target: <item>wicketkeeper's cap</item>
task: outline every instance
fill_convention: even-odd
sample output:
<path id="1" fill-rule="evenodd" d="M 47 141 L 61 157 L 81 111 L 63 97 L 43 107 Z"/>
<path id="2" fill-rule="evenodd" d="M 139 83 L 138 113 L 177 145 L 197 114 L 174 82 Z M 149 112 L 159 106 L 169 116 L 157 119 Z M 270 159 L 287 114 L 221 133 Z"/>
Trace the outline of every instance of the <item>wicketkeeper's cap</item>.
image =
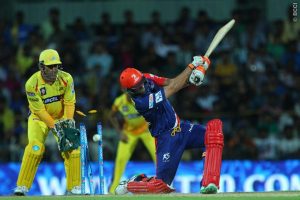
<path id="1" fill-rule="evenodd" d="M 49 65 L 62 64 L 61 60 L 60 59 L 59 55 L 57 51 L 52 49 L 47 49 L 43 51 L 40 54 L 39 58 L 39 62 L 44 65 Z"/>

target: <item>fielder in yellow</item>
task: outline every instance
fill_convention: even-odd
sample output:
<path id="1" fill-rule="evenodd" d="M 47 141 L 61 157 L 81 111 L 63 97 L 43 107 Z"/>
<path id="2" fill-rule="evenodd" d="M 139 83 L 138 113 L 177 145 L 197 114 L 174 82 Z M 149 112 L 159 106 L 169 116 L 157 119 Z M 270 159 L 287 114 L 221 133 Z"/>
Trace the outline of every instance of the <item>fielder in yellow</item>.
<path id="1" fill-rule="evenodd" d="M 122 175 L 131 156 L 139 140 L 143 142 L 145 146 L 148 150 L 154 162 L 156 158 L 155 155 L 155 140 L 152 138 L 148 129 L 148 125 L 145 120 L 136 110 L 133 103 L 128 94 L 125 93 L 120 96 L 116 98 L 114 102 L 112 107 L 111 120 L 112 124 L 117 131 L 121 134 L 117 152 L 115 163 L 113 180 L 108 193 L 114 194 L 115 189 L 118 185 Z"/>
<path id="2" fill-rule="evenodd" d="M 29 108 L 31 113 L 28 119 L 28 143 L 25 149 L 17 182 L 17 186 L 14 191 L 14 195 L 22 196 L 26 194 L 31 187 L 37 170 L 43 156 L 45 149 L 44 144 L 49 131 L 52 131 L 58 143 L 58 147 L 61 152 L 64 161 L 67 183 L 67 191 L 74 194 L 80 194 L 80 159 L 79 140 L 73 141 L 65 136 L 70 135 L 78 139 L 78 135 L 73 118 L 75 107 L 75 95 L 73 79 L 71 75 L 64 71 L 60 70 L 62 64 L 58 52 L 52 49 L 46 49 L 40 53 L 39 60 L 39 71 L 33 74 L 27 81 L 25 85 L 26 93 L 29 104 Z M 60 125 L 66 122 L 70 125 L 70 130 L 62 129 Z M 67 141 L 70 146 L 66 146 L 66 139 Z"/>

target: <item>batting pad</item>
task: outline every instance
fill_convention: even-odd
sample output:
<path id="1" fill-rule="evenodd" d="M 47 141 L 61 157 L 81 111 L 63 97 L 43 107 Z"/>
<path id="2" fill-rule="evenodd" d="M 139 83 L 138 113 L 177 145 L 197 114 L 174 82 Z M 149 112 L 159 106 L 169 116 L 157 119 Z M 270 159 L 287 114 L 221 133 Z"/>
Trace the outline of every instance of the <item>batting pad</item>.
<path id="1" fill-rule="evenodd" d="M 64 159 L 65 170 L 66 174 L 67 186 L 67 190 L 70 191 L 73 187 L 78 186 L 80 186 L 81 181 L 80 172 L 80 151 L 81 150 L 77 149 L 75 150 L 74 150 L 62 153 L 62 155 Z"/>
<path id="2" fill-rule="evenodd" d="M 203 174 L 202 185 L 206 187 L 208 184 L 212 183 L 216 185 L 219 189 L 220 174 L 222 161 L 222 154 L 224 143 L 224 138 L 222 128 L 222 121 L 218 119 L 213 119 L 215 120 L 210 120 L 207 124 L 206 132 L 205 136 L 206 154 L 204 165 L 204 170 Z"/>
<path id="3" fill-rule="evenodd" d="M 36 172 L 41 161 L 45 150 L 45 148 L 44 144 L 43 144 L 38 141 L 32 141 L 26 146 L 22 161 L 21 167 L 18 178 L 17 182 L 17 186 L 25 186 L 29 189 L 31 186 L 35 176 Z"/>

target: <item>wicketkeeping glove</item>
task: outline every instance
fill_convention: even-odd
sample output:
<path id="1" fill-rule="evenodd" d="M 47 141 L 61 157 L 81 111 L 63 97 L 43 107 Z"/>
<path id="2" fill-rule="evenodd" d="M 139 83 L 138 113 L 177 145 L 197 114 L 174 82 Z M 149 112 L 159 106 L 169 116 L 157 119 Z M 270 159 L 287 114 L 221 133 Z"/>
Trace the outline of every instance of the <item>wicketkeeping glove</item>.
<path id="1" fill-rule="evenodd" d="M 66 119 L 68 120 L 59 120 L 59 121 L 55 123 L 55 127 L 53 129 L 49 130 L 58 137 L 58 147 L 59 151 L 63 152 L 76 149 L 80 146 L 80 132 L 76 129 L 75 125 L 75 121 L 70 119 Z"/>

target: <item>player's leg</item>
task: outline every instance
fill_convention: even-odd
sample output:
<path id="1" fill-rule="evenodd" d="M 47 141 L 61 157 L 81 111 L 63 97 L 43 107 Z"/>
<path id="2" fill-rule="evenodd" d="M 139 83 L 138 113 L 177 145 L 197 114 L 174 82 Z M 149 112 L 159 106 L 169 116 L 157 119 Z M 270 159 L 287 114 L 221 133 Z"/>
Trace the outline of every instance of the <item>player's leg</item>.
<path id="1" fill-rule="evenodd" d="M 206 149 L 204 163 L 204 169 L 202 182 L 201 193 L 209 194 L 210 193 L 216 193 L 219 187 L 220 171 L 221 167 L 223 143 L 223 139 L 222 124 L 221 120 L 214 119 L 208 122 L 206 129 L 204 126 L 196 124 L 185 123 L 186 125 L 189 124 L 189 128 L 190 136 L 188 140 L 186 148 L 201 148 Z"/>
<path id="2" fill-rule="evenodd" d="M 156 146 L 157 164 L 156 175 L 158 179 L 162 179 L 166 184 L 171 185 L 176 174 L 177 169 L 183 153 L 185 148 L 185 144 L 186 140 L 184 140 L 184 135 L 180 132 L 179 132 L 175 134 L 177 135 L 171 136 L 171 134 L 167 134 L 160 136 L 156 139 Z"/>
<path id="3" fill-rule="evenodd" d="M 70 192 L 73 194 L 81 194 L 80 186 L 81 180 L 81 178 L 80 173 L 81 175 L 80 168 L 80 148 L 78 148 L 78 149 L 61 153 L 62 156 L 64 160 L 65 171 L 66 175 L 66 179 L 67 185 L 66 183 L 67 188 L 66 188 L 68 192 Z"/>
<path id="4" fill-rule="evenodd" d="M 151 157 L 154 162 L 156 162 L 156 155 L 155 153 L 156 149 L 155 144 L 155 140 L 151 135 L 149 131 L 145 131 L 147 132 L 142 133 L 139 137 L 142 141 L 145 146 L 150 154 Z"/>
<path id="5" fill-rule="evenodd" d="M 222 154 L 224 143 L 224 138 L 222 128 L 222 121 L 218 119 L 213 119 L 215 120 L 210 120 L 207 124 L 205 136 L 206 157 L 205 158 L 203 177 L 202 182 L 201 193 L 208 194 L 217 192 L 217 188 L 219 188 L 220 173 L 221 169 L 222 158 Z"/>
<path id="6" fill-rule="evenodd" d="M 171 136 L 171 132 L 160 135 L 156 138 L 156 154 L 157 162 L 156 177 L 151 179 L 148 178 L 141 181 L 129 181 L 125 186 L 129 192 L 136 193 L 169 193 L 175 190 L 170 186 L 174 178 L 181 158 L 185 147 L 188 136 L 188 134 L 184 134 L 180 131 L 173 136 Z"/>
<path id="7" fill-rule="evenodd" d="M 25 195 L 31 187 L 37 170 L 40 163 L 42 159 L 45 149 L 44 143 L 46 138 L 48 134 L 48 129 L 46 125 L 42 122 L 37 119 L 34 119 L 34 117 L 30 116 L 28 120 L 28 141 L 29 141 L 25 149 L 19 174 L 17 182 L 17 186 L 14 192 L 15 195 Z"/>
<path id="8" fill-rule="evenodd" d="M 206 129 L 204 126 L 191 124 L 189 129 L 190 135 L 189 141 L 187 143 L 187 148 L 206 148 L 204 163 L 204 169 L 202 182 L 201 193 L 209 194 L 210 193 L 216 193 L 219 187 L 220 172 L 222 159 L 223 139 L 222 124 L 221 120 L 214 119 L 216 120 L 210 120 L 207 125 Z"/>
<path id="9" fill-rule="evenodd" d="M 159 135 L 156 139 L 156 146 L 157 164 L 156 177 L 152 184 L 148 183 L 147 178 L 146 181 L 129 181 L 126 186 L 129 192 L 140 193 L 163 193 L 170 192 L 174 191 L 170 186 L 174 178 L 180 161 L 183 153 L 186 148 L 195 148 L 200 146 L 204 147 L 204 139 L 205 127 L 198 125 L 194 133 L 193 131 L 195 127 L 189 123 L 185 122 L 182 122 L 178 131 L 171 135 L 171 132 Z M 199 140 L 191 143 L 190 138 L 194 136 L 196 136 L 193 139 Z M 196 132 L 201 130 L 201 133 L 196 135 Z M 155 180 L 160 180 L 163 182 L 158 182 Z"/>
<path id="10" fill-rule="evenodd" d="M 127 134 L 128 138 L 128 142 L 127 143 L 120 141 L 118 144 L 118 148 L 115 162 L 114 171 L 113 180 L 109 189 L 109 193 L 114 194 L 115 192 L 115 190 L 118 185 L 126 167 L 127 163 L 131 156 L 136 146 L 138 140 L 137 136 L 131 135 L 132 134 Z"/>
<path id="11" fill-rule="evenodd" d="M 134 194 L 147 194 L 170 193 L 175 191 L 176 190 L 172 187 L 168 185 L 160 179 L 158 179 L 155 177 L 149 177 L 149 178 L 144 174 L 139 174 L 141 175 L 136 175 L 133 177 L 127 182 L 123 182 L 124 185 L 125 183 L 125 187 L 121 185 L 120 184 L 116 190 L 116 194 L 125 194 L 129 192 L 133 193 Z"/>

